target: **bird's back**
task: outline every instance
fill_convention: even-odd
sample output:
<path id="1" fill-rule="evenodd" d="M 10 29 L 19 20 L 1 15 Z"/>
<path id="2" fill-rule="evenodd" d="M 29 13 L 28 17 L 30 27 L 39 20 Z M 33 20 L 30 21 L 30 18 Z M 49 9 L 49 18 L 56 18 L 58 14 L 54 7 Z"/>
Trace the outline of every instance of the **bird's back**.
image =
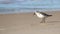
<path id="1" fill-rule="evenodd" d="M 52 16 L 53 15 L 49 15 L 43 12 L 40 12 L 42 15 L 50 17 L 48 16 Z"/>

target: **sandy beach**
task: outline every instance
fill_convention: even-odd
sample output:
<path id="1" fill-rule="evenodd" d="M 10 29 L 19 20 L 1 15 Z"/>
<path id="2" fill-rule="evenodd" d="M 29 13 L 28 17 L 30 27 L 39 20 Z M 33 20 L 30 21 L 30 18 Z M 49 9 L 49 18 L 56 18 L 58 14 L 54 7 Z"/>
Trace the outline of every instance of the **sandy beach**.
<path id="1" fill-rule="evenodd" d="M 53 16 L 46 19 L 46 23 L 40 23 L 41 19 L 40 19 L 35 16 L 33 16 L 33 13 L 27 13 L 13 14 L 0 14 L 0 34 L 60 34 L 60 12 L 58 11 L 54 12 L 45 12 L 48 14 L 52 14 Z"/>

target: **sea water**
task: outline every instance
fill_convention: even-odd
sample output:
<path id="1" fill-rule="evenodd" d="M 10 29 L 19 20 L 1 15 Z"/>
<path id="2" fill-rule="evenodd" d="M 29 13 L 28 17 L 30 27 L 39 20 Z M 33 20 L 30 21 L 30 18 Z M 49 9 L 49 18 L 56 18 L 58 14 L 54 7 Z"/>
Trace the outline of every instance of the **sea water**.
<path id="1" fill-rule="evenodd" d="M 27 1 L 29 0 L 22 0 L 24 1 L 19 0 L 21 1 L 16 0 L 12 0 L 14 1 L 10 0 L 13 2 L 11 3 L 6 3 L 8 4 L 2 3 L 0 3 L 0 14 L 7 14 L 20 13 L 33 12 L 38 10 L 41 11 L 49 11 L 60 10 L 60 0 L 44 0 L 46 1 L 42 0 L 31 0 Z"/>

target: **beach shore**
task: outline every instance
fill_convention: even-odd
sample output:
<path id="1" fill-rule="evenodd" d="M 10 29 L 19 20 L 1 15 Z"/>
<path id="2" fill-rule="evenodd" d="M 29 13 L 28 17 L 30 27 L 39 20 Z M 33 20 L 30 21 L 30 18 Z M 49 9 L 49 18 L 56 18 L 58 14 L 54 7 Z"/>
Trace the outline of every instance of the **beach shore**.
<path id="1" fill-rule="evenodd" d="M 0 34 L 60 34 L 60 12 L 58 11 L 54 11 L 56 12 L 45 12 L 48 14 L 52 14 L 53 16 L 46 19 L 46 23 L 40 23 L 41 19 L 40 19 L 35 16 L 33 16 L 33 13 L 27 13 L 13 14 L 0 14 Z"/>

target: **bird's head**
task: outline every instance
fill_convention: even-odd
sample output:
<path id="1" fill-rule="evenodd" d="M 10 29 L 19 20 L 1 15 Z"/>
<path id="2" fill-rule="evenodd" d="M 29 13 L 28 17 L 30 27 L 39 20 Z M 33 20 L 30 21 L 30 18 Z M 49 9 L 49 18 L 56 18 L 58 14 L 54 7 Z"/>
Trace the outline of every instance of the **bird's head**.
<path id="1" fill-rule="evenodd" d="M 33 14 L 33 16 L 37 14 L 35 13 L 39 13 L 39 11 L 35 11 Z"/>
<path id="2" fill-rule="evenodd" d="M 33 16 L 35 16 L 36 15 L 34 11 Z"/>

